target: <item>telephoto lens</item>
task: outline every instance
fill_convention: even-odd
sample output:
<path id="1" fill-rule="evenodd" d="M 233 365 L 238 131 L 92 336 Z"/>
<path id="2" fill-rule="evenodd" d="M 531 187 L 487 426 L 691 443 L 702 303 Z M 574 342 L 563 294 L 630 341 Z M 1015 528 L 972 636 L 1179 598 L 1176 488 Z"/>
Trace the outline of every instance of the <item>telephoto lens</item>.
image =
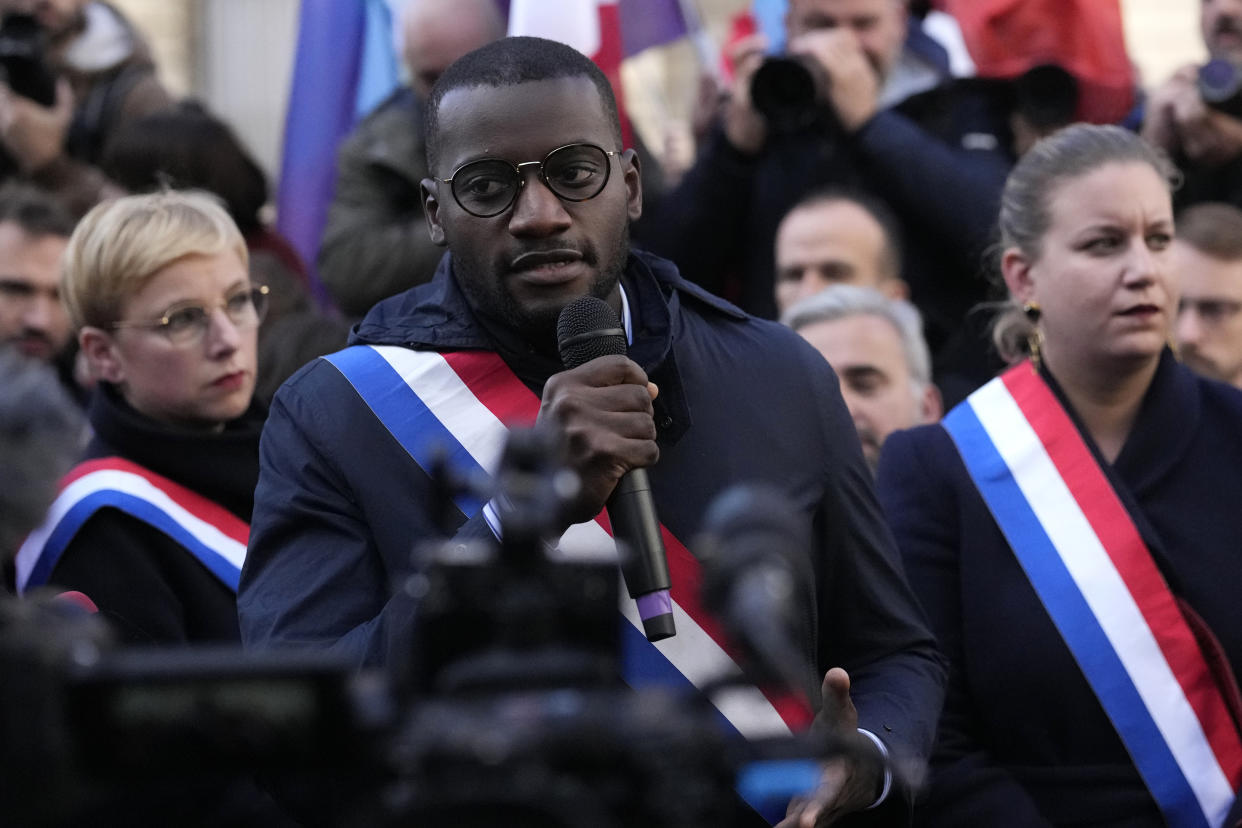
<path id="1" fill-rule="evenodd" d="M 751 82 L 751 98 L 754 106 L 764 117 L 771 129 L 778 132 L 794 131 L 808 125 L 815 120 L 823 94 L 827 91 L 828 79 L 825 72 L 816 63 L 793 56 L 774 56 L 766 59 L 756 71 Z"/>

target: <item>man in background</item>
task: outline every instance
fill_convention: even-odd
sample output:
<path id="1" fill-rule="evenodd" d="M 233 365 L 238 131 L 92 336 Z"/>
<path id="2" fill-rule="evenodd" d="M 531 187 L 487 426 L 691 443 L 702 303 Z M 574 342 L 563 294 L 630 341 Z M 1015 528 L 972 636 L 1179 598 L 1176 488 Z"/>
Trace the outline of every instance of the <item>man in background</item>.
<path id="1" fill-rule="evenodd" d="M 778 312 L 783 313 L 796 303 L 834 284 L 849 284 L 873 288 L 892 298 L 906 298 L 909 290 L 900 277 L 901 250 L 896 219 L 883 203 L 863 194 L 834 190 L 826 190 L 811 195 L 796 205 L 782 220 L 777 232 L 775 249 L 776 265 L 775 299 Z"/>
<path id="2" fill-rule="evenodd" d="M 67 359 L 72 332 L 70 319 L 60 299 L 59 283 L 61 259 L 74 225 L 72 217 L 50 196 L 29 186 L 10 184 L 0 189 L 0 350 L 14 350 L 29 358 L 54 365 L 68 375 Z"/>
<path id="3" fill-rule="evenodd" d="M 811 101 L 791 116 L 756 99 L 754 82 L 771 61 L 761 36 L 737 48 L 734 85 L 692 169 L 636 228 L 636 238 L 650 249 L 677 261 L 686 277 L 739 303 L 745 311 L 775 319 L 773 250 L 779 220 L 808 193 L 827 186 L 859 188 L 882 200 L 898 217 L 905 254 L 901 273 L 927 322 L 929 342 L 937 354 L 957 331 L 967 311 L 985 297 L 986 283 L 979 277 L 979 256 L 987 246 L 1010 163 L 1006 105 L 980 85 L 934 73 L 923 73 L 919 84 L 908 70 L 910 20 L 906 0 L 790 0 L 785 20 L 787 51 L 817 79 Z"/>
<path id="4" fill-rule="evenodd" d="M 431 278 L 443 252 L 428 237 L 422 214 L 419 183 L 428 174 L 425 156 L 422 107 L 433 84 L 446 67 L 461 55 L 505 35 L 505 23 L 494 0 L 407 0 L 400 17 L 401 54 L 409 74 L 409 85 L 398 89 L 363 120 L 343 142 L 337 157 L 337 180 L 317 261 L 318 272 L 339 310 L 349 318 L 361 317 L 374 303 Z"/>
<path id="5" fill-rule="evenodd" d="M 1179 282 L 1181 297 L 1175 332 L 1178 353 L 1182 361 L 1198 373 L 1242 388 L 1242 210 L 1224 203 L 1206 203 L 1187 208 L 1177 218 L 1177 235 L 1172 248 L 1174 272 Z"/>
<path id="6" fill-rule="evenodd" d="M 1190 64 L 1182 67 L 1170 78 L 1152 92 L 1147 102 L 1142 134 L 1148 141 L 1168 152 L 1185 177 L 1183 183 L 1174 193 L 1176 205 L 1182 207 L 1208 201 L 1226 201 L 1242 208 L 1242 119 L 1239 115 L 1237 95 L 1232 96 L 1222 105 L 1213 106 L 1206 103 L 1199 84 L 1199 65 Z M 1242 2 L 1238 0 L 1202 0 L 1200 8 L 1200 30 L 1209 58 L 1224 61 L 1219 68 L 1236 73 L 1242 65 Z"/>
<path id="7" fill-rule="evenodd" d="M 905 300 L 889 298 L 871 288 L 838 283 L 790 307 L 781 319 L 823 354 L 840 378 L 841 392 L 858 433 L 866 459 L 874 472 L 885 440 L 893 431 L 937 421 L 943 413 L 940 393 L 931 380 L 930 359 L 917 310 Z"/>
<path id="8" fill-rule="evenodd" d="M 9 41 L 9 50 L 41 52 L 41 60 L 33 60 L 19 70 L 10 57 L 5 66 L 8 82 L 0 84 L 0 141 L 6 156 L 0 166 L 5 177 L 16 176 L 56 194 L 75 215 L 81 215 L 102 198 L 121 193 L 96 167 L 111 136 L 120 124 L 170 106 L 173 100 L 157 78 L 150 50 L 139 32 L 116 8 L 106 3 L 87 0 L 0 0 L 0 14 L 4 15 L 0 41 Z"/>

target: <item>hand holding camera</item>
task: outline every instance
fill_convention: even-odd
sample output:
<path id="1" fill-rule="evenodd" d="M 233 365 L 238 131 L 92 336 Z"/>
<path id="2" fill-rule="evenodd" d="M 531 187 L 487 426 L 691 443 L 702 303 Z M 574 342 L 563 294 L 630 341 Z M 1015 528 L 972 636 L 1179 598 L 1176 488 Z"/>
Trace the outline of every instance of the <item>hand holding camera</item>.
<path id="1" fill-rule="evenodd" d="M 1194 65 L 1184 66 L 1152 94 L 1148 103 L 1143 135 L 1147 140 L 1173 154 L 1181 154 L 1194 163 L 1215 167 L 1242 155 L 1242 81 L 1236 67 L 1219 60 L 1215 60 L 1202 67 Z"/>
<path id="2" fill-rule="evenodd" d="M 838 126 L 848 132 L 857 130 L 878 111 L 880 79 L 856 36 L 846 28 L 811 30 L 796 37 L 790 42 L 788 55 L 768 57 L 755 73 L 749 91 L 750 97 L 767 127 L 779 132 L 801 129 L 819 120 L 825 106 L 830 109 Z"/>
<path id="3" fill-rule="evenodd" d="M 41 169 L 61 155 L 74 111 L 74 99 L 68 82 L 63 79 L 57 82 L 55 103 L 50 108 L 17 93 L 0 81 L 0 140 L 22 170 L 29 172 Z"/>
<path id="4" fill-rule="evenodd" d="M 815 61 L 812 65 L 821 69 L 826 81 L 820 88 L 820 101 L 829 104 L 835 112 L 840 124 L 849 132 L 856 130 L 874 115 L 878 108 L 880 85 L 878 74 L 869 61 L 857 36 L 847 28 L 840 27 L 829 29 L 816 29 L 804 33 L 790 41 L 789 50 L 792 55 Z"/>

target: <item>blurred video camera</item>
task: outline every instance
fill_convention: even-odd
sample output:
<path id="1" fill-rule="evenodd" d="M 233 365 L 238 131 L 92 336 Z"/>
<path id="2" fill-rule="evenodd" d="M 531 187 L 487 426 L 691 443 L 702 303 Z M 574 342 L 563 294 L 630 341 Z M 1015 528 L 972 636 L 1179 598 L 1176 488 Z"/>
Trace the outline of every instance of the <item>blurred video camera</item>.
<path id="1" fill-rule="evenodd" d="M 824 736 L 751 743 L 724 729 L 712 696 L 741 680 L 731 676 L 699 692 L 628 688 L 621 679 L 620 589 L 614 554 L 566 558 L 545 542 L 562 500 L 570 490 L 551 444 L 535 432 L 513 431 L 493 485 L 446 481 L 445 501 L 463 484 L 479 497 L 502 503 L 503 543 L 434 543 L 415 551 L 415 571 L 398 587 L 417 599 L 409 661 L 390 674 L 362 673 L 320 653 L 117 648 L 100 618 L 53 599 L 0 602 L 0 812 L 16 824 L 57 827 L 115 814 L 114 803 L 150 802 L 241 773 L 332 788 L 331 813 L 321 824 L 371 826 L 705 826 L 752 824 L 737 792 L 744 771 L 769 760 L 803 762 L 802 781 L 816 776 L 814 759 L 841 750 Z M 728 629 L 754 682 L 778 684 L 806 698 L 817 693 L 818 679 L 804 659 L 799 635 L 812 610 L 800 604 L 807 578 L 801 525 L 781 498 L 741 490 L 719 500 L 706 522 L 702 600 Z M 748 775 L 747 801 L 788 794 L 789 773 Z M 156 806 L 145 824 L 168 824 Z"/>
<path id="2" fill-rule="evenodd" d="M 28 14 L 12 12 L 4 15 L 0 23 L 0 77 L 15 93 L 48 107 L 54 105 L 56 94 L 56 78 L 46 61 L 47 40 L 46 33 L 35 18 Z"/>

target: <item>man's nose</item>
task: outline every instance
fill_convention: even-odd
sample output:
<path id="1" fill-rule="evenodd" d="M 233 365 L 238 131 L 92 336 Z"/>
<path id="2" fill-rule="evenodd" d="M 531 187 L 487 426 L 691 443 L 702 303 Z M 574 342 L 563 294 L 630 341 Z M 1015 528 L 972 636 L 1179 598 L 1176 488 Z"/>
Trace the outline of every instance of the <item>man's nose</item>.
<path id="1" fill-rule="evenodd" d="M 47 331 L 53 324 L 57 316 L 63 312 L 58 298 L 40 293 L 30 298 L 23 309 L 22 320 L 25 327 L 30 330 Z"/>
<path id="2" fill-rule="evenodd" d="M 818 269 L 813 267 L 806 269 L 803 273 L 798 286 L 798 299 L 804 299 L 819 293 L 828 287 L 831 283 L 829 280 L 825 279 Z"/>
<path id="3" fill-rule="evenodd" d="M 1188 307 L 1178 312 L 1175 328 L 1175 336 L 1179 344 L 1194 345 L 1200 341 L 1203 332 L 1201 320 L 1197 311 L 1192 307 Z"/>
<path id="4" fill-rule="evenodd" d="M 548 236 L 563 232 L 571 223 L 571 218 L 560 198 L 548 188 L 539 174 L 532 171 L 525 174 L 524 185 L 518 193 L 509 221 L 509 230 L 513 236 Z"/>

